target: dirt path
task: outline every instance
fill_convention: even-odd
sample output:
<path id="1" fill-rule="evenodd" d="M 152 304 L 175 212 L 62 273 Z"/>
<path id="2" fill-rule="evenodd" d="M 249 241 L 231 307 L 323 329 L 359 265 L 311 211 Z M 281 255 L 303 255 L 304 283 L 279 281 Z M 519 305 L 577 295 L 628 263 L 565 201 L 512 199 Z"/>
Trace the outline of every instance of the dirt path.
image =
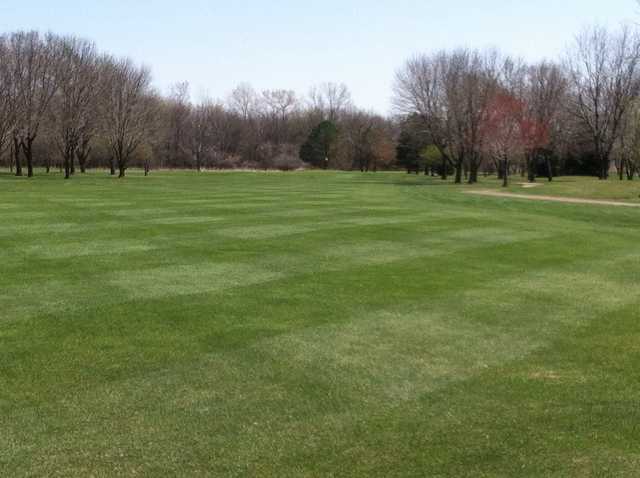
<path id="1" fill-rule="evenodd" d="M 600 200 L 580 198 L 576 198 L 555 196 L 541 195 L 521 194 L 502 192 L 490 190 L 477 190 L 465 192 L 469 194 L 496 197 L 510 198 L 543 201 L 549 201 L 576 204 L 585 204 L 602 205 L 624 207 L 640 207 L 640 203 L 635 203 L 606 200 Z"/>

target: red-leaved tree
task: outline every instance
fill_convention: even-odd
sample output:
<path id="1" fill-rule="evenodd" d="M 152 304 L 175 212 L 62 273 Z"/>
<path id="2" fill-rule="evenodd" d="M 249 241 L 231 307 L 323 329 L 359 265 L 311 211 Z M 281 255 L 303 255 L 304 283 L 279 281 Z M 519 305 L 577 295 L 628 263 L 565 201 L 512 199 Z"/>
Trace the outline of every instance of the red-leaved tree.
<path id="1" fill-rule="evenodd" d="M 525 157 L 530 177 L 535 175 L 532 171 L 532 162 L 537 151 L 547 145 L 549 141 L 549 128 L 543 124 L 531 118 L 528 114 L 526 105 L 523 101 L 508 93 L 500 92 L 495 95 L 489 104 L 484 116 L 481 128 L 483 151 L 497 163 L 504 187 L 508 187 L 509 173 L 512 162 L 517 158 Z"/>
<path id="2" fill-rule="evenodd" d="M 481 129 L 483 150 L 485 154 L 494 159 L 498 165 L 499 171 L 503 179 L 503 186 L 507 188 L 510 164 L 517 155 L 521 155 L 525 147 L 523 132 L 523 125 L 525 110 L 523 102 L 508 93 L 497 93 L 489 104 L 484 116 Z"/>

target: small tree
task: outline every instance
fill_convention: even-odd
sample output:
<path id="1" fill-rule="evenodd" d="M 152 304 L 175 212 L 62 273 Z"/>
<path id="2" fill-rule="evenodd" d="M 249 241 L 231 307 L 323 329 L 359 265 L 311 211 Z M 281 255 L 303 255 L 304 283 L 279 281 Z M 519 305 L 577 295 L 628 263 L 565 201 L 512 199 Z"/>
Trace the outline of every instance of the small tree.
<path id="1" fill-rule="evenodd" d="M 403 129 L 400 133 L 396 148 L 396 156 L 397 164 L 406 170 L 408 175 L 412 173 L 412 172 L 419 173 L 421 157 L 421 142 L 408 129 Z"/>
<path id="2" fill-rule="evenodd" d="M 429 145 L 422 151 L 421 156 L 424 160 L 425 164 L 425 175 L 428 175 L 430 171 L 432 173 L 439 168 L 442 167 L 446 168 L 447 166 L 445 162 L 443 165 L 443 156 L 439 148 L 434 145 Z"/>
<path id="3" fill-rule="evenodd" d="M 313 129 L 305 143 L 301 146 L 300 153 L 300 159 L 316 167 L 327 169 L 330 161 L 338 134 L 337 126 L 332 122 L 327 120 L 322 122 Z"/>
<path id="4" fill-rule="evenodd" d="M 503 187 L 507 187 L 510 165 L 513 158 L 522 153 L 526 147 L 525 136 L 523 132 L 525 128 L 523 119 L 524 107 L 523 103 L 512 95 L 503 92 L 496 94 L 486 111 L 482 124 L 481 132 L 483 140 L 482 142 L 485 153 L 494 159 L 497 163 L 503 179 Z"/>

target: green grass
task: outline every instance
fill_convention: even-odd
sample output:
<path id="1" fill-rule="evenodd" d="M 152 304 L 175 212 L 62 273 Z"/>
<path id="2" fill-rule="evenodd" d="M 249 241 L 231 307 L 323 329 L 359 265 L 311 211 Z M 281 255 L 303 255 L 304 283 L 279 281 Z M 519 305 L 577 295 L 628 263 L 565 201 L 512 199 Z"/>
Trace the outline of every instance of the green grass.
<path id="1" fill-rule="evenodd" d="M 536 180 L 539 186 L 531 189 L 527 188 L 524 192 L 528 194 L 538 194 L 602 200 L 617 200 L 627 202 L 640 202 L 640 182 L 637 178 L 631 182 L 625 178 L 621 182 L 615 174 L 608 180 L 604 181 L 591 177 L 565 177 L 555 178 L 552 183 L 543 178 Z M 523 192 L 522 184 L 527 180 L 515 176 L 511 178 L 510 192 Z M 497 182 L 488 180 L 487 183 L 494 187 L 499 187 Z"/>
<path id="2" fill-rule="evenodd" d="M 531 202 L 460 194 L 464 188 L 421 176 L 311 172 L 282 174 L 219 173 L 156 173 L 146 179 L 136 174 L 119 181 L 95 172 L 66 182 L 58 176 L 18 179 L 0 174 L 0 476 L 265 476 L 288 477 L 317 476 L 477 476 L 636 477 L 640 471 L 640 319 L 640 210 L 600 206 Z M 554 193 L 600 196 L 599 182 L 568 178 L 550 186 Z M 610 182 L 613 199 L 630 199 L 629 185 Z"/>

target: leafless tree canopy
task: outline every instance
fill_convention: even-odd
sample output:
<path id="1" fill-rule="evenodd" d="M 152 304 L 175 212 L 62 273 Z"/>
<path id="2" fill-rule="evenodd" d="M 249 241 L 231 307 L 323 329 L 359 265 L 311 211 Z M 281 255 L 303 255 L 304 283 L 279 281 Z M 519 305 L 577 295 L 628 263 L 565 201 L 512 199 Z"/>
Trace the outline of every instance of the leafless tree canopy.
<path id="1" fill-rule="evenodd" d="M 505 174 L 487 151 L 487 142 L 496 140 L 496 128 L 491 129 L 488 124 L 495 118 L 496 101 L 517 103 L 518 115 L 513 115 L 522 147 L 509 169 L 518 169 L 532 181 L 543 167 L 550 180 L 553 175 L 553 162 L 558 163 L 562 157 L 585 162 L 593 155 L 597 164 L 597 173 L 604 180 L 608 176 L 613 154 L 620 173 L 624 168 L 617 145 L 628 144 L 624 137 L 629 132 L 627 112 L 640 93 L 640 78 L 638 68 L 640 45 L 637 32 L 628 26 L 612 32 L 600 27 L 591 27 L 581 32 L 561 63 L 545 61 L 529 65 L 516 58 L 506 57 L 495 51 L 454 50 L 422 55 L 412 58 L 397 72 L 394 88 L 394 110 L 400 118 L 412 118 L 413 129 L 427 137 L 426 142 L 438 148 L 455 173 L 457 182 L 461 182 L 462 174 L 468 174 L 470 182 L 476 182 L 478 167 L 497 170 L 500 175 Z M 446 176 L 447 168 L 441 167 L 442 174 Z"/>
<path id="2" fill-rule="evenodd" d="M 99 52 L 92 42 L 76 37 L 34 32 L 17 32 L 0 36 L 0 157 L 15 174 L 33 176 L 35 167 L 59 167 L 67 179 L 89 167 L 104 167 L 123 178 L 129 167 L 143 167 L 146 174 L 153 168 L 264 168 L 296 169 L 303 167 L 358 169 L 366 171 L 395 167 L 475 183 L 480 173 L 496 173 L 504 179 L 517 172 L 533 181 L 542 174 L 550 180 L 559 172 L 598 174 L 604 180 L 614 164 L 620 177 L 633 178 L 638 172 L 638 114 L 640 41 L 636 30 L 626 26 L 613 31 L 594 26 L 581 32 L 561 62 L 545 61 L 530 64 L 492 49 L 482 50 L 463 48 L 420 54 L 408 60 L 396 73 L 393 91 L 393 116 L 386 117 L 355 107 L 349 88 L 338 82 L 319 83 L 303 97 L 286 87 L 259 91 L 246 82 L 238 85 L 223 100 L 209 99 L 193 102 L 188 82 L 177 83 L 164 96 L 153 89 L 151 70 L 125 58 L 118 58 Z"/>
<path id="3" fill-rule="evenodd" d="M 96 114 L 94 108 L 97 98 L 103 94 L 101 90 L 100 72 L 95 45 L 90 42 L 72 37 L 62 37 L 54 40 L 59 55 L 58 88 L 53 98 L 53 106 L 51 110 L 56 131 L 56 142 L 64 163 L 65 177 L 70 177 L 74 156 L 78 153 L 80 164 L 84 169 L 86 150 L 89 146 Z"/>
<path id="4" fill-rule="evenodd" d="M 568 104 L 571 112 L 580 122 L 592 138 L 594 151 L 601 167 L 600 175 L 604 180 L 608 175 L 611 155 L 615 142 L 619 135 L 622 120 L 633 99 L 638 95 L 640 84 L 638 76 L 638 62 L 640 58 L 640 42 L 636 32 L 625 26 L 617 33 L 612 33 L 601 27 L 587 28 L 578 35 L 574 46 L 567 56 L 566 63 L 571 93 Z"/>
<path id="5" fill-rule="evenodd" d="M 319 112 L 323 119 L 336 122 L 343 113 L 351 109 L 352 105 L 351 93 L 345 84 L 340 84 L 328 82 L 318 86 L 312 87 L 309 93 L 309 103 L 312 110 Z"/>
<path id="6" fill-rule="evenodd" d="M 137 66 L 127 59 L 121 60 L 111 60 L 105 61 L 104 69 L 105 95 L 105 123 L 104 127 L 109 145 L 118 167 L 120 177 L 124 176 L 131 156 L 140 144 L 144 141 L 154 117 L 154 98 L 150 95 L 151 81 L 150 71 L 146 68 Z"/>

